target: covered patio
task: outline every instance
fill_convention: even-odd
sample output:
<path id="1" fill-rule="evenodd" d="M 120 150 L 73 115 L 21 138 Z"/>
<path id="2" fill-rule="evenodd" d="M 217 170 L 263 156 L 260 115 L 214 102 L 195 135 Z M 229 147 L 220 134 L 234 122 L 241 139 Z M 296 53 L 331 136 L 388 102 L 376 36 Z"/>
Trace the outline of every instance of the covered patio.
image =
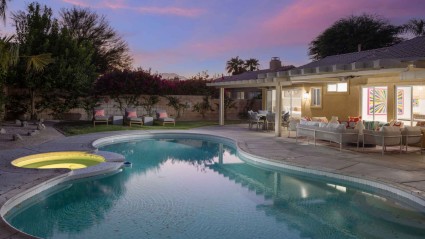
<path id="1" fill-rule="evenodd" d="M 209 84 L 220 89 L 220 102 L 219 121 L 220 125 L 224 125 L 224 107 L 225 89 L 246 88 L 254 88 L 261 89 L 262 94 L 262 110 L 267 110 L 275 113 L 275 136 L 282 137 L 282 111 L 289 112 L 291 116 L 299 119 L 303 117 L 320 117 L 330 119 L 334 117 L 340 121 L 348 121 L 349 117 L 355 117 L 384 124 L 394 121 L 400 122 L 407 126 L 425 126 L 425 51 L 422 47 L 425 43 L 425 37 L 418 37 L 389 47 L 331 56 L 307 64 L 296 68 L 292 66 L 282 67 L 279 57 L 272 57 L 269 69 L 251 72 L 247 72 L 237 75 L 222 77 Z"/>

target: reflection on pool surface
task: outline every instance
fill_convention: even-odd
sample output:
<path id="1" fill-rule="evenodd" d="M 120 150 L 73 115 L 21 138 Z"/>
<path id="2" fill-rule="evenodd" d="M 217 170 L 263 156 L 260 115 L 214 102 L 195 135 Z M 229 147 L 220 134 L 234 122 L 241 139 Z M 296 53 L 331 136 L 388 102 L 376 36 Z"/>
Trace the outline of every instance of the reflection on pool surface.
<path id="1" fill-rule="evenodd" d="M 425 215 L 382 196 L 376 195 L 372 190 L 361 190 L 336 182 L 324 181 L 277 170 L 271 170 L 254 166 L 240 160 L 234 147 L 214 141 L 205 141 L 189 139 L 151 139 L 105 146 L 101 150 L 116 152 L 125 155 L 127 160 L 132 162 L 133 168 L 126 168 L 123 172 L 109 177 L 73 183 L 73 185 L 47 197 L 42 194 L 27 203 L 27 206 L 6 216 L 7 221 L 20 230 L 44 238 L 425 238 Z"/>
<path id="2" fill-rule="evenodd" d="M 72 170 L 84 168 L 96 165 L 102 162 L 105 162 L 105 158 L 101 156 L 92 154 L 86 152 L 78 151 L 68 151 L 64 152 L 55 152 L 36 154 L 19 158 L 13 161 L 12 160 L 12 165 L 19 167 L 28 168 L 46 169 L 55 168 L 67 168 Z"/>

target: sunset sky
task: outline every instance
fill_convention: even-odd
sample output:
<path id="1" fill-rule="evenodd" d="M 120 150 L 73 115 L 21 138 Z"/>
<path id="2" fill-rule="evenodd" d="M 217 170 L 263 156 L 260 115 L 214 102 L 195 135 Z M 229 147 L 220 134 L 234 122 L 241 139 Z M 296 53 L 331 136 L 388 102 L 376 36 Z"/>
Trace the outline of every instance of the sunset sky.
<path id="1" fill-rule="evenodd" d="M 319 34 L 337 20 L 344 17 L 366 13 L 378 15 L 389 20 L 393 24 L 402 24 L 412 18 L 425 18 L 425 0 L 419 0 L 231 0 L 44 0 L 37 1 L 52 8 L 57 16 L 60 9 L 72 7 L 74 5 L 90 8 L 100 14 L 105 15 L 110 23 L 128 43 L 134 60 L 133 67 L 151 68 L 155 72 L 175 73 L 188 77 L 207 69 L 210 75 L 225 73 L 225 63 L 232 57 L 238 56 L 243 59 L 256 58 L 260 60 L 262 70 L 268 67 L 270 57 L 279 56 L 285 65 L 291 64 L 297 66 L 308 63 L 308 44 Z M 25 9 L 26 5 L 33 1 L 21 0 L 14 0 L 9 3 L 8 13 Z M 6 29 L 2 33 L 14 31 L 9 18 Z"/>

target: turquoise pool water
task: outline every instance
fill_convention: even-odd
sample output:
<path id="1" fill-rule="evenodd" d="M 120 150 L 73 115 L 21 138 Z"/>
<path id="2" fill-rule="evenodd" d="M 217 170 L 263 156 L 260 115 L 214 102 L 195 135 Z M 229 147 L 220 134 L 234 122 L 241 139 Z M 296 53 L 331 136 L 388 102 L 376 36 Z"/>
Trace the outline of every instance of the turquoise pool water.
<path id="1" fill-rule="evenodd" d="M 222 144 L 215 140 L 182 139 L 147 139 L 104 146 L 100 149 L 115 152 L 125 155 L 128 161 L 132 161 L 132 167 L 112 176 L 65 184 L 38 195 L 6 216 L 6 220 L 15 227 L 32 235 L 44 238 L 183 238 L 372 238 L 425 238 L 425 214 L 382 195 L 378 195 L 371 189 L 296 174 L 275 169 L 268 169 L 251 165 L 240 159 L 234 147 L 228 144 Z"/>

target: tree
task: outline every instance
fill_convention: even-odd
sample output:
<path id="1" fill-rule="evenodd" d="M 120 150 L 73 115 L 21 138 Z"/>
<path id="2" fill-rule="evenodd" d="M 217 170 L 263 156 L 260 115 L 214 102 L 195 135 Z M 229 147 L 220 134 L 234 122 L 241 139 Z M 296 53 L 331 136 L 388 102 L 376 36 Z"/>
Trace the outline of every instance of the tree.
<path id="1" fill-rule="evenodd" d="M 176 112 L 177 113 L 176 118 L 180 118 L 181 115 L 184 111 L 185 110 L 189 108 L 189 106 L 187 102 L 185 104 L 181 103 L 179 98 L 172 96 L 165 96 L 165 97 L 168 101 L 167 106 L 169 106 L 173 108 Z"/>
<path id="2" fill-rule="evenodd" d="M 75 40 L 71 36 L 66 28 L 62 28 L 57 36 L 58 37 L 52 38 L 52 44 L 51 49 L 56 59 L 55 64 L 51 65 L 44 73 L 45 79 L 49 82 L 43 86 L 41 90 L 42 103 L 39 108 L 52 110 L 53 117 L 60 119 L 63 114 L 74 108 L 81 107 L 89 108 L 89 105 L 93 105 L 96 98 L 92 96 L 92 88 L 97 77 L 96 68 L 92 61 L 92 55 L 94 51 L 90 43 L 79 43 Z"/>
<path id="3" fill-rule="evenodd" d="M 224 106 L 223 104 L 224 110 L 224 119 L 227 120 L 227 114 L 228 110 L 233 108 L 235 109 L 237 108 L 236 105 L 235 99 L 234 99 L 230 97 L 225 94 L 224 101 Z M 220 109 L 220 105 L 219 103 L 215 103 L 218 110 Z"/>
<path id="4" fill-rule="evenodd" d="M 80 43 L 86 41 L 90 42 L 93 46 L 95 50 L 93 56 L 93 61 L 95 64 L 99 73 L 103 73 L 117 69 L 121 70 L 129 68 L 132 60 L 129 54 L 129 49 L 127 44 L 109 24 L 104 16 L 99 16 L 97 13 L 93 12 L 89 9 L 83 9 L 74 7 L 70 9 L 63 9 L 60 14 L 61 18 L 60 24 L 68 29 L 73 37 Z"/>
<path id="5" fill-rule="evenodd" d="M 203 120 L 204 118 L 205 120 L 205 114 L 209 111 L 214 111 L 209 101 L 209 96 L 207 95 L 203 97 L 203 101 L 201 102 L 196 103 L 193 107 L 193 112 L 197 112 L 201 114 Z"/>
<path id="6" fill-rule="evenodd" d="M 226 68 L 227 72 L 232 74 L 233 75 L 241 74 L 242 73 L 246 71 L 244 67 L 245 62 L 237 56 L 238 57 L 231 58 L 226 64 Z"/>
<path id="7" fill-rule="evenodd" d="M 365 14 L 358 16 L 349 16 L 351 17 L 341 19 L 336 22 L 317 37 L 310 43 L 309 52 L 310 59 L 317 60 L 327 56 L 348 53 L 357 51 L 360 45 L 361 50 L 366 50 L 390 46 L 403 40 L 397 36 L 401 32 L 401 28 L 389 24 L 387 20 L 381 19 L 375 16 Z"/>
<path id="8" fill-rule="evenodd" d="M 410 33 L 414 35 L 415 36 L 425 36 L 425 20 L 423 19 L 412 19 L 407 22 L 407 23 L 403 25 L 403 28 L 404 32 Z"/>
<path id="9" fill-rule="evenodd" d="M 248 70 L 249 71 L 254 71 L 259 70 L 259 65 L 260 67 L 259 60 L 254 58 L 249 58 L 251 59 L 246 60 L 244 64 L 244 68 Z"/>
<path id="10" fill-rule="evenodd" d="M 9 0 L 0 0 L 0 16 L 3 20 L 5 23 L 6 19 L 6 15 L 5 12 L 6 14 L 7 5 L 7 1 L 11 1 Z"/>
<path id="11" fill-rule="evenodd" d="M 31 102 L 31 118 L 34 119 L 36 118 L 35 100 L 43 85 L 46 84 L 46 78 L 41 72 L 45 69 L 47 65 L 53 62 L 51 55 L 49 52 L 49 48 L 53 31 L 57 31 L 57 22 L 52 17 L 52 10 L 46 6 L 42 7 L 37 3 L 31 3 L 27 8 L 27 12 L 19 11 L 12 16 L 16 29 L 16 38 L 19 45 L 19 56 L 27 59 L 26 63 L 21 61 L 17 65 L 13 75 L 11 83 L 23 88 L 28 89 Z"/>
<path id="12" fill-rule="evenodd" d="M 147 97 L 141 97 L 141 101 L 140 104 L 145 110 L 148 116 L 153 116 L 154 110 L 153 112 L 154 107 L 159 101 L 159 97 L 156 95 L 151 95 Z"/>

